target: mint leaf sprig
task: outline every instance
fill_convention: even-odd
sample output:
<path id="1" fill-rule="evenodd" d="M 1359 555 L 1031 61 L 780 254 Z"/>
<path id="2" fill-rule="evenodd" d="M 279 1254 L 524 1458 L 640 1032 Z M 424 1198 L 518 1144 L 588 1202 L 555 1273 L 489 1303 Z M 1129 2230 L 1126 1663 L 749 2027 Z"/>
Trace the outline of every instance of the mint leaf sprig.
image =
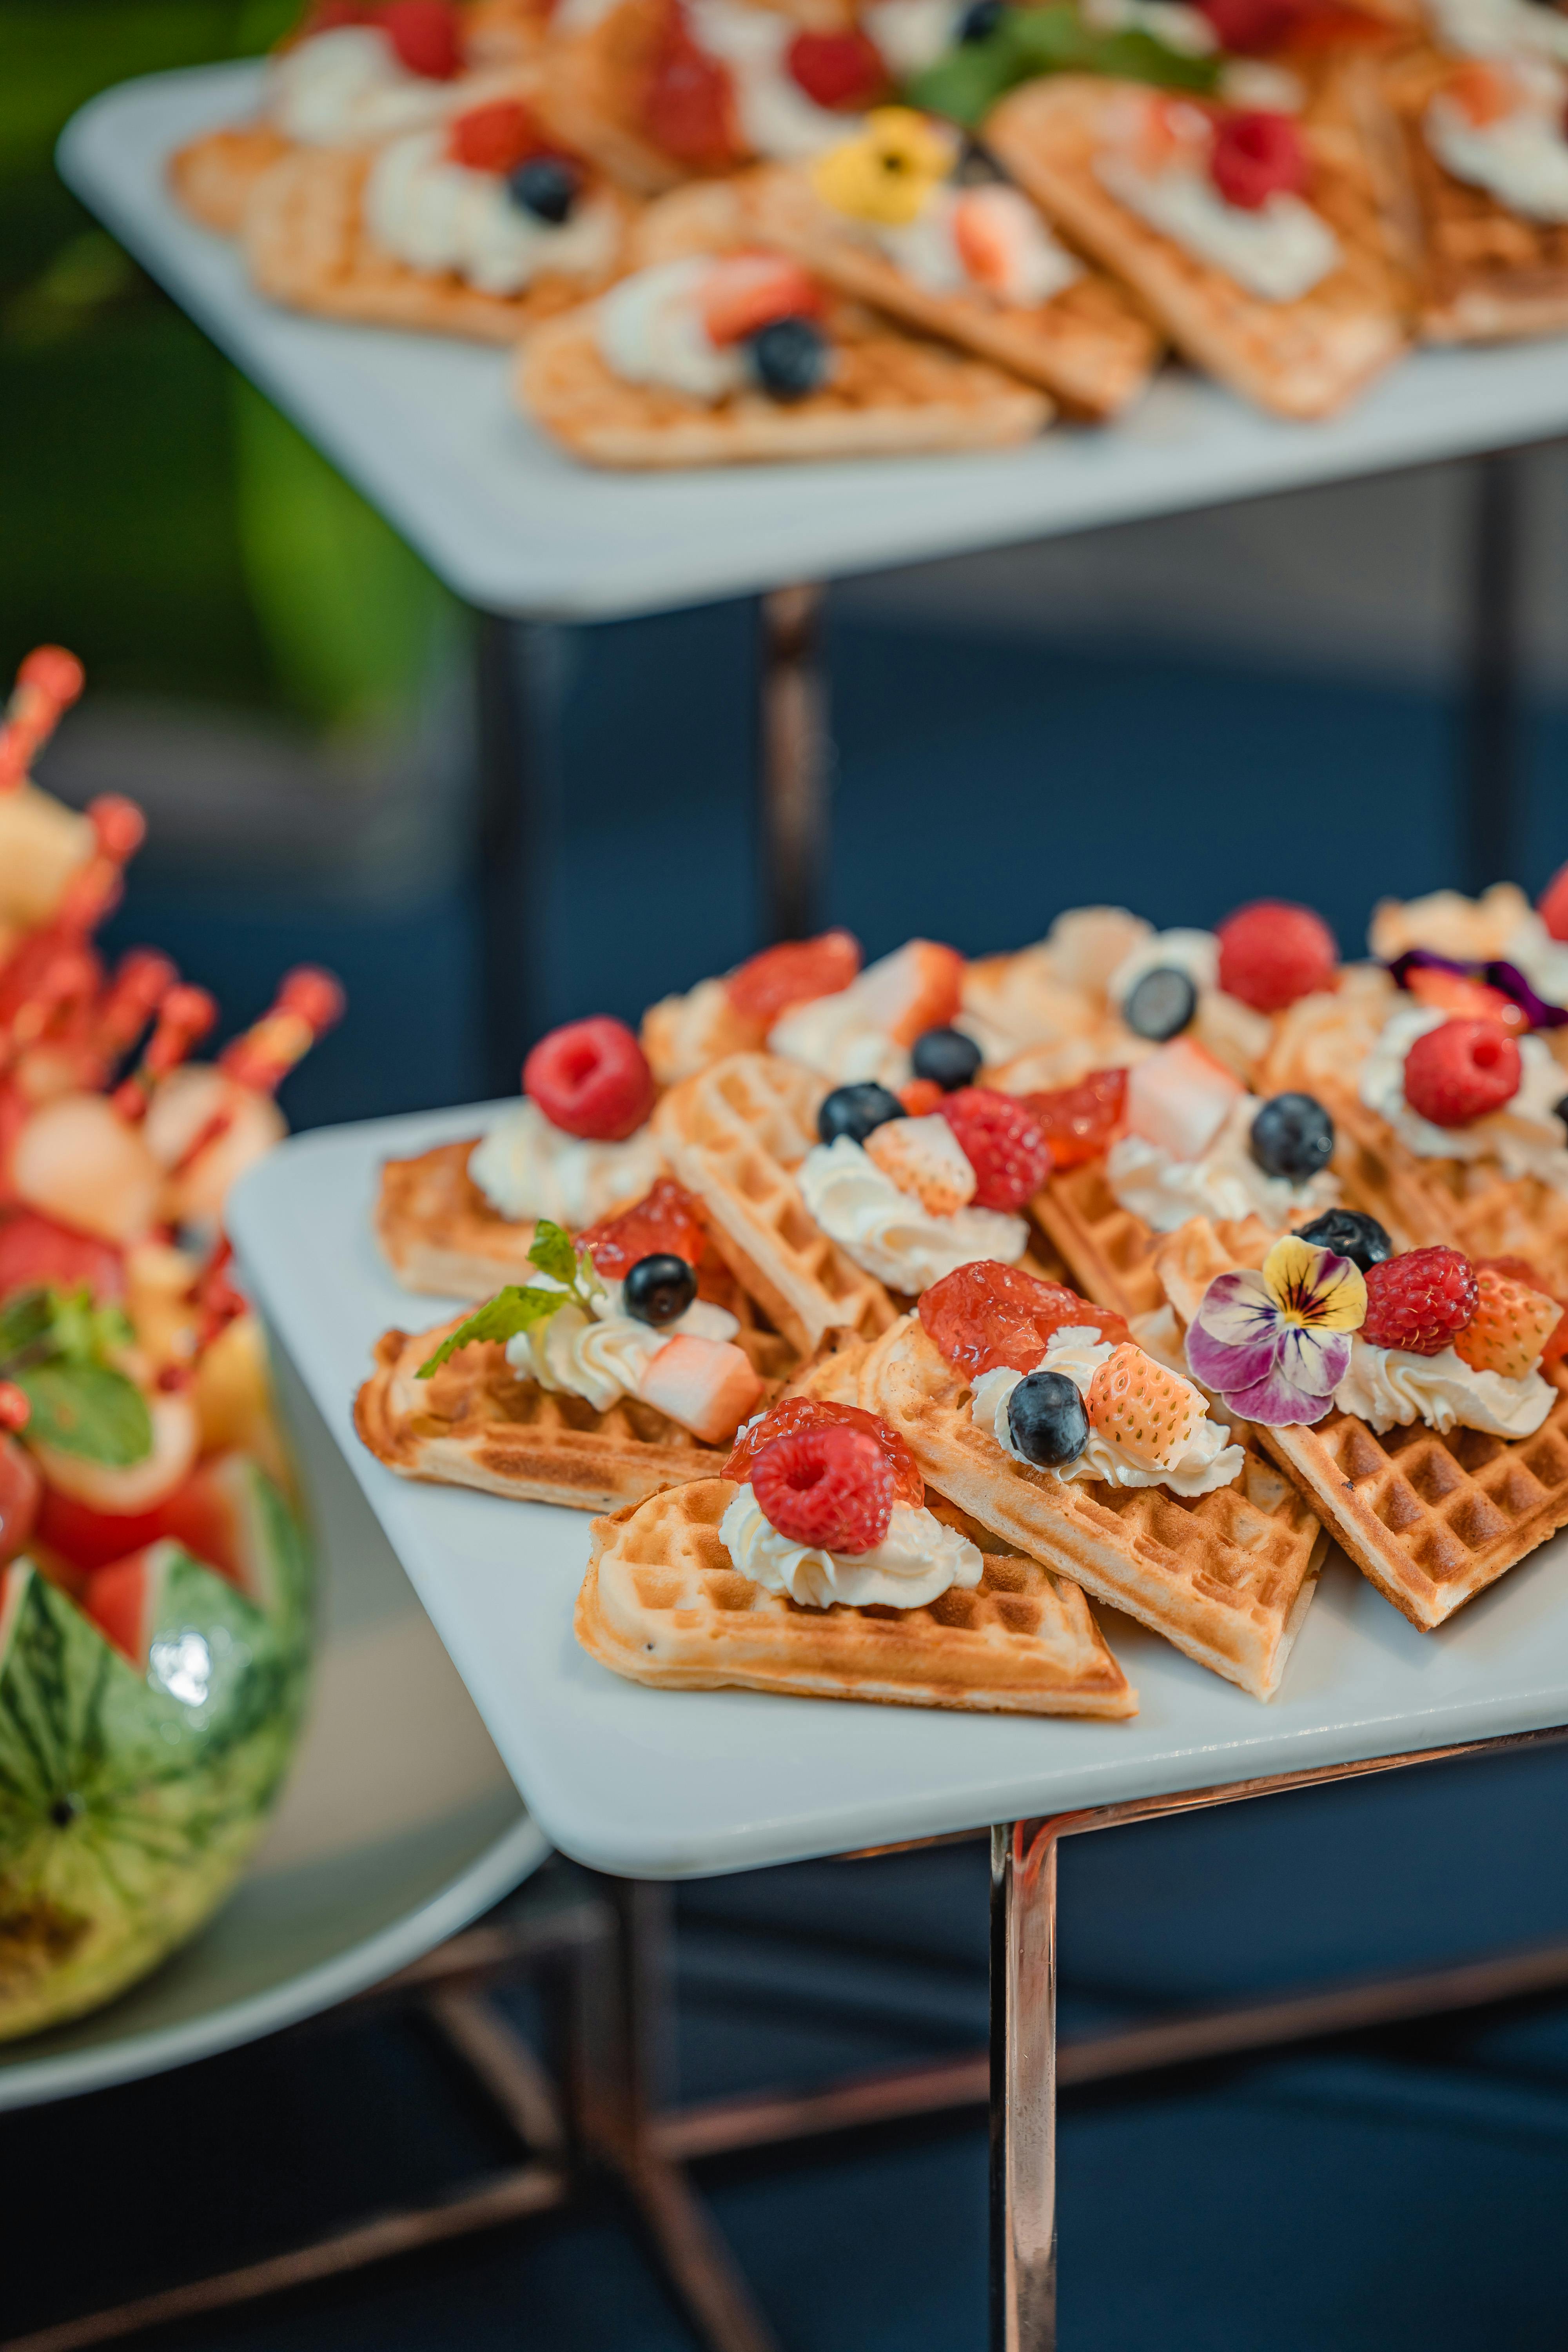
<path id="1" fill-rule="evenodd" d="M 586 1250 L 577 1251 L 567 1231 L 550 1220 L 541 1220 L 527 1255 L 531 1263 L 562 1288 L 508 1285 L 448 1334 L 416 1373 L 417 1379 L 429 1380 L 458 1350 L 480 1341 L 503 1342 L 549 1318 L 565 1306 L 574 1303 L 592 1317 L 595 1299 L 605 1297 L 605 1287 Z"/>
<path id="2" fill-rule="evenodd" d="M 24 1439 L 114 1467 L 127 1467 L 146 1458 L 153 1449 L 153 1426 L 147 1402 L 138 1386 L 113 1360 L 133 1342 L 132 1326 L 120 1307 L 97 1305 L 86 1286 L 72 1291 L 42 1286 L 16 1292 L 0 1307 L 0 1378 L 11 1381 L 26 1394 L 30 1409 Z"/>

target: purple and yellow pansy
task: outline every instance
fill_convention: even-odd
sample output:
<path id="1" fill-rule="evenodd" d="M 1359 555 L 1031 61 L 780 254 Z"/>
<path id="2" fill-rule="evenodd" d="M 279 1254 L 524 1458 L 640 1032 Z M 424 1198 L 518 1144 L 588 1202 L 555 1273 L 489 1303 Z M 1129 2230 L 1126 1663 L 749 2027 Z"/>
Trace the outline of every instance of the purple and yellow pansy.
<path id="1" fill-rule="evenodd" d="M 1209 1286 L 1186 1333 L 1187 1360 L 1193 1375 L 1237 1414 L 1266 1425 L 1317 1423 L 1325 1416 L 1350 1363 L 1352 1335 L 1366 1318 L 1367 1297 L 1364 1277 L 1353 1262 L 1291 1234 L 1275 1243 L 1260 1272 L 1245 1269 L 1220 1275 Z"/>

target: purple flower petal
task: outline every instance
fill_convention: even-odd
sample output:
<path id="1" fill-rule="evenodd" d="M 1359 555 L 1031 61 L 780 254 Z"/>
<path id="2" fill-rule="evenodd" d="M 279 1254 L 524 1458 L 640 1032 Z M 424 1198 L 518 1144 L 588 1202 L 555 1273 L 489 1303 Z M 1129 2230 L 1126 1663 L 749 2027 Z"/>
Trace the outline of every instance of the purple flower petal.
<path id="1" fill-rule="evenodd" d="M 1193 1375 L 1210 1390 L 1222 1391 L 1268 1376 L 1279 1355 L 1282 1328 L 1278 1318 L 1258 1328 L 1251 1339 L 1238 1344 L 1215 1339 L 1194 1320 L 1186 1336 L 1186 1358 Z"/>
<path id="2" fill-rule="evenodd" d="M 1538 1029 L 1557 1027 L 1568 1023 L 1568 1011 L 1548 1003 L 1540 996 L 1515 965 L 1504 961 L 1493 961 L 1484 967 L 1486 982 L 1513 1000 L 1524 1013 L 1531 1027 Z"/>
<path id="3" fill-rule="evenodd" d="M 1322 1396 L 1330 1394 L 1348 1370 L 1352 1350 L 1350 1333 L 1292 1325 L 1285 1328 L 1277 1364 L 1278 1375 L 1303 1396 Z"/>
<path id="4" fill-rule="evenodd" d="M 1222 1402 L 1237 1415 L 1268 1426 L 1310 1425 L 1322 1419 L 1332 1406 L 1331 1394 L 1316 1395 L 1301 1391 L 1278 1371 L 1247 1388 L 1226 1392 Z"/>

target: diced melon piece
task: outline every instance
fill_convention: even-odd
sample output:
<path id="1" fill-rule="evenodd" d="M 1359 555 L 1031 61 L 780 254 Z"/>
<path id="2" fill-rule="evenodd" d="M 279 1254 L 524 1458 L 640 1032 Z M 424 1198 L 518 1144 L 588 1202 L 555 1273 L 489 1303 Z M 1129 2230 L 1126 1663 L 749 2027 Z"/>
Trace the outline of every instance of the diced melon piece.
<path id="1" fill-rule="evenodd" d="M 1181 1163 L 1199 1160 L 1215 1136 L 1243 1090 L 1240 1081 L 1195 1042 L 1184 1036 L 1171 1041 L 1129 1072 L 1126 1098 L 1127 1128 Z"/>
<path id="2" fill-rule="evenodd" d="M 865 1019 L 900 1045 L 909 1045 L 927 1029 L 949 1025 L 959 1008 L 964 961 L 955 950 L 935 942 L 916 939 L 869 966 L 850 985 L 849 994 Z"/>
<path id="3" fill-rule="evenodd" d="M 106 1097 L 84 1092 L 58 1095 L 36 1110 L 16 1137 L 11 1154 L 11 1188 L 24 1204 L 97 1239 L 121 1245 L 148 1234 L 157 1216 L 163 1177 L 139 1129 L 121 1118 Z"/>
<path id="4" fill-rule="evenodd" d="M 742 1350 L 731 1343 L 680 1334 L 671 1339 L 650 1360 L 638 1390 L 642 1399 L 707 1443 L 717 1444 L 732 1436 L 739 1424 L 750 1416 L 761 1401 L 763 1384 Z"/>

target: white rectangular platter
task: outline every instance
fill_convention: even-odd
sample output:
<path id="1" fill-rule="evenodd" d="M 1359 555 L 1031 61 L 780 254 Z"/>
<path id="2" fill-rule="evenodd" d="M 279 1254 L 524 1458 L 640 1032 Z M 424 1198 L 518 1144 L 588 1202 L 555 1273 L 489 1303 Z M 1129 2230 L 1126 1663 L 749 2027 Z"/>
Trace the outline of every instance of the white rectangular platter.
<path id="1" fill-rule="evenodd" d="M 549 619 L 622 616 L 1111 524 L 1550 437 L 1568 430 L 1568 344 L 1560 339 L 1498 350 L 1426 352 L 1399 368 L 1340 421 L 1296 425 L 1262 416 L 1215 386 L 1169 370 L 1139 410 L 1111 431 L 1053 431 L 1025 450 L 952 458 L 727 469 L 670 477 L 595 474 L 552 451 L 521 422 L 506 399 L 507 358 L 496 350 L 289 316 L 251 296 L 237 252 L 184 220 L 163 186 L 164 158 L 195 131 L 245 116 L 255 105 L 260 68 L 245 63 L 165 73 L 117 88 L 89 103 L 66 129 L 58 155 L 63 177 L 238 365 L 299 424 L 458 593 L 483 610 Z"/>
<path id="2" fill-rule="evenodd" d="M 1568 1723 L 1568 1536 L 1555 1538 L 1436 1635 L 1417 1633 L 1334 1552 L 1274 1701 L 1261 1705 L 1111 1612 L 1098 1613 L 1142 1700 L 1139 1717 L 1123 1724 L 993 1717 L 731 1692 L 667 1693 L 623 1682 L 577 1649 L 572 1610 L 589 1549 L 588 1516 L 396 1479 L 354 1437 L 351 1408 L 376 1336 L 390 1324 L 417 1330 L 442 1319 L 442 1303 L 401 1292 L 379 1258 L 368 1221 L 381 1160 L 483 1129 L 494 1105 L 318 1131 L 290 1141 L 247 1177 L 232 1206 L 231 1227 L 247 1281 L 337 1435 L 532 1813 L 558 1847 L 588 1864 L 628 1876 L 696 1876 L 977 1827 L 993 1822 L 1389 1755 Z"/>

